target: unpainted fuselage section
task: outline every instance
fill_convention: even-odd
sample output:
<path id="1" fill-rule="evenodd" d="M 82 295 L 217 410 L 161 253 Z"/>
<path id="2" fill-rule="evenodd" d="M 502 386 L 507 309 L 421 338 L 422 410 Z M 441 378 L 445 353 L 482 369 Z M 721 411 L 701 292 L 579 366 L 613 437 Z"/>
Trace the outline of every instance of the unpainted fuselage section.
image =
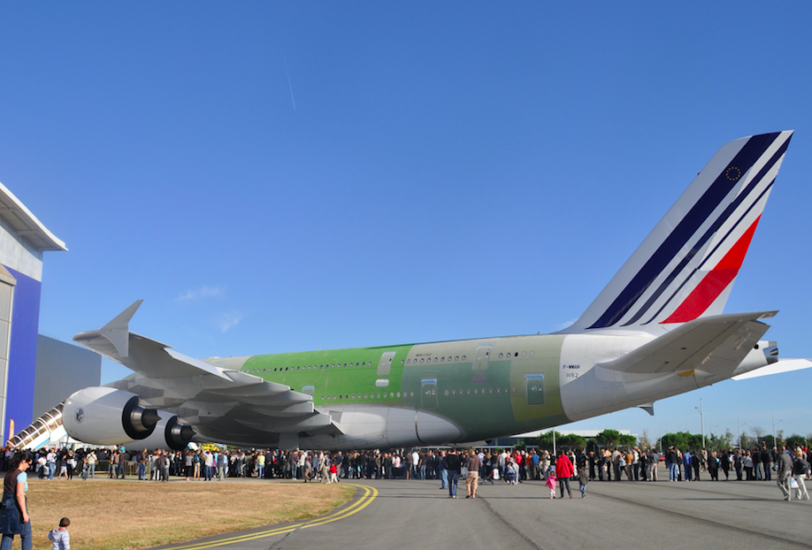
<path id="1" fill-rule="evenodd" d="M 553 427 L 654 401 L 719 381 L 693 371 L 662 374 L 631 374 L 608 371 L 594 365 L 617 358 L 654 338 L 649 334 L 618 335 L 580 334 L 532 335 L 365 348 L 346 349 L 207 360 L 210 364 L 239 370 L 311 395 L 316 411 L 328 414 L 341 433 L 325 433 L 317 428 L 276 422 L 263 438 L 261 423 L 246 422 L 246 432 L 232 442 L 293 448 L 355 449 L 452 443 L 482 440 Z M 236 435 L 218 431 L 215 418 L 208 426 L 203 418 L 196 428 L 201 437 L 223 441 Z M 760 363 L 764 356 L 754 351 L 751 363 Z"/>

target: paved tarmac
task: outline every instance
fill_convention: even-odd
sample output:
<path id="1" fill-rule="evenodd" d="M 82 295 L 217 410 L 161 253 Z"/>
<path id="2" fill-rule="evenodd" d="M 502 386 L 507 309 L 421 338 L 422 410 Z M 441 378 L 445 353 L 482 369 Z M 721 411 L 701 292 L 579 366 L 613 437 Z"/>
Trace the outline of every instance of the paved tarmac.
<path id="1" fill-rule="evenodd" d="M 574 484 L 573 498 L 549 500 L 549 490 L 540 482 L 528 482 L 510 487 L 501 482 L 481 487 L 477 499 L 466 499 L 464 484 L 460 486 L 457 500 L 450 499 L 436 481 L 360 480 L 356 499 L 324 518 L 245 531 L 159 548 L 192 550 L 211 548 L 258 550 L 300 550 L 304 548 L 401 549 L 463 547 L 467 549 L 509 548 L 513 550 L 536 549 L 626 548 L 631 545 L 682 548 L 699 545 L 717 550 L 751 548 L 812 549 L 812 504 L 808 501 L 784 501 L 775 482 L 589 482 L 584 500 Z"/>

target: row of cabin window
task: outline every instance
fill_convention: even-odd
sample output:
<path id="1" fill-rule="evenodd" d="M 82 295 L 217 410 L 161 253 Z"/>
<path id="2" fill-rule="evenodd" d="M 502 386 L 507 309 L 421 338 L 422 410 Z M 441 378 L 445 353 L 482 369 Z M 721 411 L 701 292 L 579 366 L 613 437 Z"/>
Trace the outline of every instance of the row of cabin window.
<path id="1" fill-rule="evenodd" d="M 408 364 L 413 363 L 436 362 L 452 362 L 452 357 L 450 356 L 444 357 L 424 358 L 416 359 L 409 359 L 405 362 Z M 499 353 L 499 358 L 509 358 L 513 357 L 516 358 L 520 356 L 520 352 Z M 454 356 L 453 361 L 460 361 L 460 356 Z M 523 351 L 521 354 L 522 358 L 527 356 L 527 352 Z M 465 361 L 467 357 L 463 355 L 461 360 Z M 530 356 L 534 356 L 534 351 L 530 351 Z"/>
<path id="2" fill-rule="evenodd" d="M 416 357 L 415 359 L 407 359 L 406 364 L 415 363 L 422 363 L 426 362 L 431 363 L 433 358 L 420 358 L 419 361 Z M 452 362 L 452 356 L 444 357 L 434 357 L 433 362 L 446 362 L 444 361 Z M 460 361 L 460 356 L 453 357 L 453 361 Z M 461 360 L 465 361 L 467 357 L 463 355 Z"/>
<path id="3" fill-rule="evenodd" d="M 319 368 L 341 368 L 343 364 L 339 363 L 337 364 L 301 366 L 278 368 L 254 369 L 247 372 L 279 372 L 293 370 L 307 370 Z M 431 362 L 446 362 L 459 361 L 461 356 L 449 357 L 442 356 L 442 357 L 427 358 L 413 359 L 407 359 L 405 364 Z M 499 359 L 504 358 L 519 357 L 520 352 L 499 353 Z M 356 362 L 354 366 L 372 366 L 372 362 Z M 354 363 L 344 363 L 343 367 L 352 367 Z M 526 357 L 528 352 L 521 352 L 521 357 Z M 468 358 L 464 354 L 461 359 L 464 361 Z M 534 351 L 530 351 L 530 356 L 534 356 Z M 400 360 L 402 365 L 404 360 Z"/>
<path id="4" fill-rule="evenodd" d="M 466 390 L 460 389 L 459 391 L 455 390 L 445 390 L 444 393 L 445 396 L 464 395 L 483 395 L 487 393 L 490 394 L 496 393 L 497 394 L 506 394 L 510 393 L 508 388 L 495 388 L 495 392 L 493 388 L 475 388 Z M 512 388 L 512 393 L 516 393 L 516 388 Z"/>
<path id="5" fill-rule="evenodd" d="M 391 392 L 387 395 L 384 391 L 384 393 L 370 394 L 364 394 L 363 399 L 376 399 L 401 397 L 401 392 Z M 339 394 L 340 395 L 322 395 L 321 400 L 329 400 L 356 399 L 356 394 L 347 394 L 343 395 Z M 414 397 L 414 391 L 410 392 L 403 392 L 403 397 Z M 361 400 L 361 394 L 357 394 L 357 398 Z"/>
<path id="6" fill-rule="evenodd" d="M 316 365 L 289 367 L 285 367 L 258 369 L 253 369 L 246 372 L 279 372 L 293 370 L 305 370 L 325 368 L 336 368 L 358 366 L 371 366 L 372 362 L 358 362 L 354 363 L 350 362 L 350 363 L 339 364 Z"/>
<path id="7" fill-rule="evenodd" d="M 510 393 L 509 388 L 500 388 L 496 387 L 494 393 L 494 388 L 478 388 L 463 390 L 444 390 L 444 396 L 467 395 L 478 395 L 493 394 Z M 329 400 L 355 400 L 356 394 L 334 395 L 321 396 L 322 401 Z M 387 398 L 387 393 L 370 394 L 364 393 L 363 399 L 376 399 Z M 401 392 L 389 392 L 388 398 L 401 398 Z M 403 392 L 403 397 L 414 397 L 414 391 L 409 392 Z M 512 388 L 512 393 L 516 393 L 516 388 Z M 361 399 L 361 394 L 357 394 L 357 399 Z"/>

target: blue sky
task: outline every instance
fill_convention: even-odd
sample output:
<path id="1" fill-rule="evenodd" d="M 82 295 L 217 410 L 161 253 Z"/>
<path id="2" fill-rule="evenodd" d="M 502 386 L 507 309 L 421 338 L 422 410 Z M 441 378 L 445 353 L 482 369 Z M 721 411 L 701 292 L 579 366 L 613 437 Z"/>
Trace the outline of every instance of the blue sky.
<path id="1" fill-rule="evenodd" d="M 225 356 L 557 331 L 578 317 L 708 160 L 725 142 L 747 135 L 795 128 L 796 133 L 726 311 L 781 310 L 766 337 L 779 342 L 782 357 L 812 357 L 808 327 L 812 190 L 806 170 L 812 144 L 812 52 L 808 37 L 812 3 L 729 2 L 509 3 L 250 2 L 6 3 L 0 8 L 0 178 L 70 249 L 46 255 L 40 332 L 67 341 L 77 332 L 98 328 L 137 298 L 145 299 L 130 328 L 196 357 Z M 570 425 L 575 429 L 625 428 L 636 433 L 700 429 L 697 407 L 703 398 L 706 431 L 735 430 L 737 420 L 772 431 L 772 414 L 787 433 L 812 434 L 808 393 L 812 371 L 714 386 L 655 404 L 655 417 L 635 409 Z M 126 375 L 126 369 L 104 362 L 104 382 Z"/>

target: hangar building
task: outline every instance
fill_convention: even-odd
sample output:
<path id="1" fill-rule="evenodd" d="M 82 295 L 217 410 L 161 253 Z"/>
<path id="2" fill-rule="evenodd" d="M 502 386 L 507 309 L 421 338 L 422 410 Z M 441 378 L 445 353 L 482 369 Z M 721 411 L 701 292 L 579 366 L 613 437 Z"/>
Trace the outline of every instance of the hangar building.
<path id="1" fill-rule="evenodd" d="M 83 355 L 79 352 L 91 353 L 77 347 L 48 338 L 41 339 L 38 334 L 40 304 L 44 253 L 50 251 L 67 251 L 65 244 L 53 234 L 0 182 L 0 431 L 0 441 L 5 442 L 11 434 L 9 423 L 13 420 L 16 432 L 26 427 L 40 414 L 66 398 L 73 390 L 62 396 L 66 389 L 59 386 L 65 382 L 63 365 L 70 364 L 80 365 L 80 370 L 67 387 L 99 384 L 101 359 Z M 40 360 L 38 364 L 38 339 L 40 344 Z"/>

